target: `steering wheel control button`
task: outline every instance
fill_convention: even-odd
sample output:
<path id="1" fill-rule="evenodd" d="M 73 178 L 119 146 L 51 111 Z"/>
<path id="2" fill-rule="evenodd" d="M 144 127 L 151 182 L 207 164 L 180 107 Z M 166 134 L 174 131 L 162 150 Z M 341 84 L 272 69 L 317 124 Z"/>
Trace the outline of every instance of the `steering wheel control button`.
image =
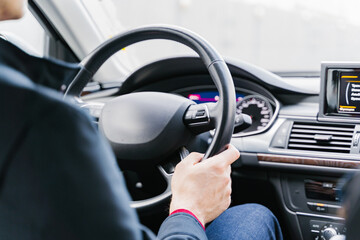
<path id="1" fill-rule="evenodd" d="M 135 185 L 136 188 L 141 189 L 143 188 L 143 184 L 141 182 L 137 182 Z"/>
<path id="2" fill-rule="evenodd" d="M 202 118 L 206 117 L 206 111 L 204 110 L 198 110 L 195 115 L 196 118 Z"/>
<path id="3" fill-rule="evenodd" d="M 197 112 L 188 110 L 185 115 L 184 119 L 186 120 L 184 121 L 188 121 L 192 119 L 193 119 L 194 114 Z"/>
<path id="4" fill-rule="evenodd" d="M 190 105 L 184 115 L 183 120 L 186 126 L 187 126 L 196 134 L 208 131 L 214 128 L 214 124 L 211 124 L 209 111 L 207 105 L 205 104 L 199 104 L 195 105 Z"/>

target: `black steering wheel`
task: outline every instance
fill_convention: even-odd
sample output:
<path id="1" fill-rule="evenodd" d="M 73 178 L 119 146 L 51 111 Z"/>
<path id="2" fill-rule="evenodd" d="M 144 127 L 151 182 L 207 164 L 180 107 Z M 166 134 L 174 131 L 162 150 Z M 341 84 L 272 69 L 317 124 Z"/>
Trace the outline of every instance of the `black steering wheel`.
<path id="1" fill-rule="evenodd" d="M 132 44 L 146 40 L 157 39 L 163 39 L 172 40 L 186 45 L 195 51 L 199 55 L 206 67 L 219 92 L 219 102 L 212 103 L 197 104 L 183 97 L 168 93 L 152 92 L 143 92 L 127 94 L 117 97 L 105 104 L 99 119 L 99 128 L 111 144 L 117 158 L 123 165 L 127 165 L 133 168 L 139 168 L 147 165 L 158 166 L 168 185 L 164 193 L 146 200 L 135 201 L 131 203 L 132 207 L 140 210 L 149 208 L 171 196 L 170 182 L 172 174 L 164 170 L 159 164 L 159 160 L 163 159 L 184 147 L 193 138 L 198 134 L 215 128 L 215 133 L 203 159 L 208 158 L 224 150 L 225 146 L 230 142 L 233 131 L 236 105 L 234 84 L 226 63 L 213 47 L 205 40 L 193 32 L 175 26 L 147 26 L 125 32 L 105 42 L 90 54 L 80 63 L 81 69 L 66 91 L 65 96 L 78 97 L 88 82 L 107 59 L 120 50 Z M 181 158 L 186 156 L 185 151 L 181 151 Z"/>

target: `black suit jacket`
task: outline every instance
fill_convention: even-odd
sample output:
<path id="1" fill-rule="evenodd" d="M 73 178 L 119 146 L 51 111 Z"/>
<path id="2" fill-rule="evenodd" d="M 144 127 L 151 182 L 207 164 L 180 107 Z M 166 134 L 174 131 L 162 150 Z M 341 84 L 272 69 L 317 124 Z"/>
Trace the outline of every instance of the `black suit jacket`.
<path id="1" fill-rule="evenodd" d="M 112 151 L 108 144 L 98 132 L 88 115 L 62 99 L 62 95 L 57 91 L 72 80 L 78 71 L 77 65 L 30 56 L 5 40 L 0 39 L 0 239 L 143 239 L 142 227 L 134 210 L 129 207 L 130 198 L 125 186 L 123 177 L 118 167 Z M 164 222 L 158 235 L 158 239 L 207 239 L 201 226 L 192 216 L 181 213 L 168 217 Z M 149 238 L 155 237 L 150 234 Z"/>

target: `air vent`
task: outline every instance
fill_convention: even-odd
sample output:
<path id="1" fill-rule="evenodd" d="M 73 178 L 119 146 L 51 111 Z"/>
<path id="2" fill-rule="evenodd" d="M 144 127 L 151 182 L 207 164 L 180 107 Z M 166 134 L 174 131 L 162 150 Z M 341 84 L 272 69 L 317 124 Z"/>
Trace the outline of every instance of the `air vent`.
<path id="1" fill-rule="evenodd" d="M 311 151 L 333 152 L 342 153 L 350 153 L 352 140 L 355 126 L 353 125 L 346 125 L 324 124 L 301 122 L 294 122 L 291 132 L 288 144 L 288 149 L 293 149 Z"/>

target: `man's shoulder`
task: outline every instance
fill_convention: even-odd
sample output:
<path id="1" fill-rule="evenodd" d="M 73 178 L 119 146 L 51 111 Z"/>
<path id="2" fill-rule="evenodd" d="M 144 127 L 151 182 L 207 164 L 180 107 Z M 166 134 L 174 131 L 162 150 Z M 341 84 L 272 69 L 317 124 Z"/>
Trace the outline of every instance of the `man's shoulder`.
<path id="1" fill-rule="evenodd" d="M 16 148 L 30 129 L 39 128 L 47 123 L 54 127 L 59 124 L 65 125 L 74 129 L 77 127 L 79 128 L 89 123 L 89 116 L 71 104 L 63 100 L 62 94 L 53 90 L 34 83 L 24 75 L 17 71 L 9 67 L 0 64 L 0 143 L 3 153 L 0 157 L 0 165 L 8 154 Z"/>
<path id="2" fill-rule="evenodd" d="M 37 121 L 42 118 L 51 115 L 55 112 L 59 112 L 71 122 L 71 118 L 81 117 L 84 118 L 86 114 L 68 101 L 64 100 L 61 93 L 33 82 L 24 75 L 17 71 L 6 66 L 0 64 L 0 104 L 2 111 L 8 116 L 9 120 L 13 119 L 17 117 L 24 121 Z"/>

